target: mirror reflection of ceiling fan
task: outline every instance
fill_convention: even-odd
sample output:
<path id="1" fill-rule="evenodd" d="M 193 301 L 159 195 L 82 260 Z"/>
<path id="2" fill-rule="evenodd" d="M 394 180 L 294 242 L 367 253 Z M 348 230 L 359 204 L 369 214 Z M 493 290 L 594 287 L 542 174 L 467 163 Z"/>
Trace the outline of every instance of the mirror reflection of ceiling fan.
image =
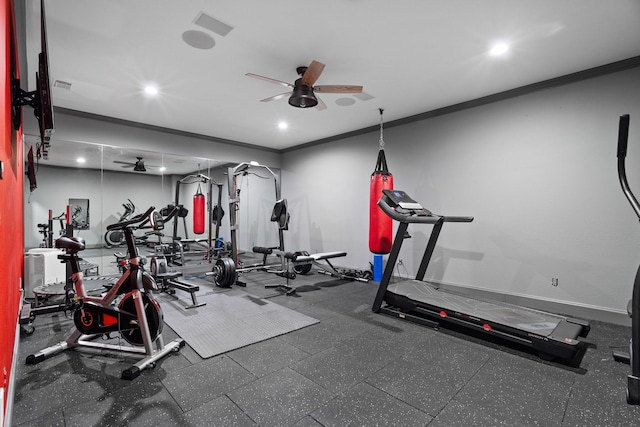
<path id="1" fill-rule="evenodd" d="M 124 169 L 125 168 L 132 168 L 134 172 L 135 171 L 140 172 L 146 172 L 147 170 L 144 162 L 143 157 L 136 157 L 138 161 L 134 162 L 130 162 L 114 160 L 113 162 L 117 164 L 122 164 Z M 156 166 L 149 166 L 147 167 L 154 168 L 158 166 Z"/>
<path id="2" fill-rule="evenodd" d="M 295 107 L 302 108 L 316 107 L 319 111 L 327 108 L 325 103 L 315 95 L 315 92 L 322 93 L 340 93 L 344 94 L 357 93 L 362 93 L 363 86 L 347 85 L 322 85 L 314 86 L 325 66 L 323 63 L 313 60 L 308 67 L 301 66 L 296 68 L 297 73 L 301 76 L 293 84 L 247 72 L 246 76 L 252 77 L 274 83 L 291 88 L 290 91 L 267 98 L 261 100 L 261 102 L 267 102 L 280 99 L 289 96 L 289 104 Z"/>

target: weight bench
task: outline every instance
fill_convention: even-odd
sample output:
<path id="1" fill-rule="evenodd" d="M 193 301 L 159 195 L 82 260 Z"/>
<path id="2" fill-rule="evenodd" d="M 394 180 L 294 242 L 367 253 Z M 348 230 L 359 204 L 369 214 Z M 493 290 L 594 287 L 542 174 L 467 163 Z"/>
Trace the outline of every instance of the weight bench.
<path id="1" fill-rule="evenodd" d="M 282 270 L 271 270 L 271 271 L 287 279 L 286 285 L 266 285 L 267 288 L 277 288 L 285 291 L 286 295 L 291 295 L 295 293 L 296 288 L 289 285 L 289 279 L 295 279 L 297 273 L 304 275 L 310 272 L 313 264 L 319 268 L 319 272 L 343 279 L 353 280 L 355 277 L 350 277 L 342 273 L 331 263 L 330 259 L 342 257 L 347 255 L 345 251 L 327 252 L 311 254 L 305 251 L 297 252 L 285 252 L 272 248 L 254 247 L 252 252 L 264 254 L 266 260 L 266 255 L 273 254 L 282 258 L 285 268 Z M 326 265 L 321 263 L 325 261 Z"/>
<path id="2" fill-rule="evenodd" d="M 350 270 L 338 269 L 331 263 L 330 259 L 340 257 L 346 256 L 347 252 L 327 252 L 314 254 L 302 253 L 293 259 L 294 270 L 300 274 L 307 274 L 310 270 L 312 265 L 316 266 L 319 273 L 345 280 L 354 280 L 364 282 L 370 281 L 370 272 L 358 270 Z M 324 260 L 324 263 L 319 262 Z"/>
<path id="3" fill-rule="evenodd" d="M 175 294 L 175 289 L 177 289 L 190 293 L 192 304 L 185 307 L 187 309 L 198 307 L 206 305 L 206 303 L 199 303 L 197 300 L 196 292 L 199 291 L 199 286 L 183 281 L 177 280 L 183 273 L 175 271 L 177 272 L 171 272 L 157 273 L 155 276 L 160 291 L 171 295 Z"/>
<path id="4" fill-rule="evenodd" d="M 335 258 L 347 256 L 347 253 L 343 251 L 341 252 L 326 252 L 314 254 L 309 254 L 306 252 L 296 252 L 291 259 L 295 271 L 301 274 L 305 274 L 309 272 L 311 268 L 311 265 L 314 265 L 322 270 L 327 272 L 332 275 L 340 276 L 339 272 L 329 260 Z M 325 261 L 327 265 L 321 264 L 320 261 Z"/>
<path id="5" fill-rule="evenodd" d="M 173 254 L 172 255 L 172 264 L 184 266 L 186 261 L 185 258 L 185 254 L 188 255 L 196 253 L 202 253 L 206 254 L 211 251 L 207 239 L 184 239 L 180 237 L 174 239 L 172 243 Z M 202 247 L 201 251 L 196 251 L 189 247 L 190 244 L 196 244 Z"/>

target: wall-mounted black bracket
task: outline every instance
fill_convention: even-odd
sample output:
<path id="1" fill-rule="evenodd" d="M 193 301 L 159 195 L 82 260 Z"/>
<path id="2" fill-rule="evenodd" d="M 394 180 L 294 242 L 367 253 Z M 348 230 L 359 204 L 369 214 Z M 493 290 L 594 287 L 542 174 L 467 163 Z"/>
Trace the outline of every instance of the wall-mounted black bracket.
<path id="1" fill-rule="evenodd" d="M 20 87 L 20 79 L 11 76 L 11 88 L 12 104 L 11 109 L 13 126 L 16 131 L 20 129 L 22 116 L 21 113 L 21 107 L 27 105 L 34 108 L 34 114 L 38 117 L 40 112 L 39 111 L 40 104 L 37 91 L 27 92 Z"/>

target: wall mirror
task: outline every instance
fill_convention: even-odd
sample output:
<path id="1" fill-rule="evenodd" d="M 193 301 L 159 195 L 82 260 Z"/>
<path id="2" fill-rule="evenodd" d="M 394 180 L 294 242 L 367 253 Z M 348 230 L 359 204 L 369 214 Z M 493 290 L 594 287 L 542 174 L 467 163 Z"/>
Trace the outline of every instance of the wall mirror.
<path id="1" fill-rule="evenodd" d="M 84 209 L 72 234 L 84 238 L 87 246 L 85 259 L 97 265 L 100 274 L 117 271 L 115 252 L 126 251 L 127 248 L 110 245 L 106 235 L 108 225 L 119 221 L 123 215 L 133 215 L 144 212 L 150 205 L 159 210 L 175 203 L 179 186 L 179 203 L 189 210 L 193 208 L 193 197 L 199 190 L 208 197 L 206 184 L 196 179 L 183 179 L 189 176 L 206 176 L 219 185 L 213 185 L 212 193 L 207 203 L 217 204 L 219 191 L 226 216 L 220 221 L 220 236 L 224 239 L 229 237 L 229 219 L 227 171 L 236 164 L 213 159 L 182 156 L 151 151 L 94 144 L 81 141 L 52 140 L 47 159 L 37 157 L 36 143 L 26 136 L 24 144 L 25 153 L 33 146 L 35 155 L 36 187 L 32 193 L 25 178 L 24 209 L 25 250 L 47 246 L 47 236 L 39 225 L 48 224 L 51 215 L 50 233 L 52 241 L 67 232 L 66 221 L 67 205 L 72 209 Z M 253 244 L 266 245 L 277 239 L 277 227 L 272 227 L 267 218 L 275 200 L 273 182 L 263 177 L 248 175 L 241 180 L 241 209 L 237 212 L 240 229 L 240 248 L 249 251 Z M 206 237 L 211 224 L 205 224 L 206 232 L 198 236 L 193 235 L 193 220 L 189 216 L 179 219 L 177 235 L 184 238 Z M 165 225 L 164 240 L 172 240 L 174 232 L 174 223 Z"/>

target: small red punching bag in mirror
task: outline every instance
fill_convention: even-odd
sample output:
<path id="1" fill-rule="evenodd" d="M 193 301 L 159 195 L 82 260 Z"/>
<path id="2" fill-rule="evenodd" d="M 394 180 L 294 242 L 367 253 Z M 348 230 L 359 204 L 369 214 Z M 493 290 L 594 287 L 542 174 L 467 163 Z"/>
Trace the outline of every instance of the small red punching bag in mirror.
<path id="1" fill-rule="evenodd" d="M 205 230 L 205 197 L 202 193 L 199 185 L 196 193 L 193 198 L 193 211 L 194 215 L 193 220 L 193 232 L 196 234 L 203 234 Z"/>

